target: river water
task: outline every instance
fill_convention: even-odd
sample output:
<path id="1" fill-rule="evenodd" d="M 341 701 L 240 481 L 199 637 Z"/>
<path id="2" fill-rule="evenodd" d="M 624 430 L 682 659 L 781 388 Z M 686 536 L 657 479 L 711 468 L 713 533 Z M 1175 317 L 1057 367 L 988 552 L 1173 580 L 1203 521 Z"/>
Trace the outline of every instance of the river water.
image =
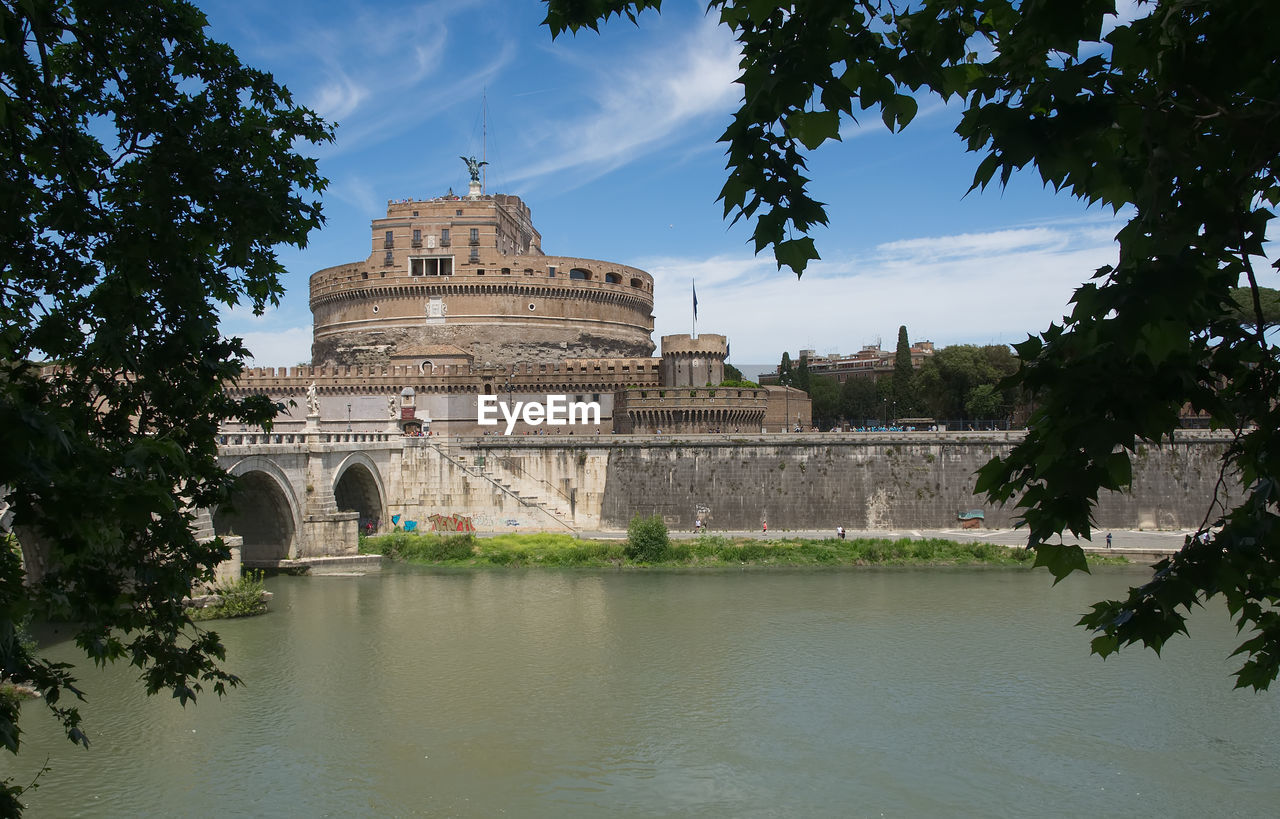
<path id="1" fill-rule="evenodd" d="M 1274 815 L 1280 800 L 1280 695 L 1232 691 L 1232 627 L 1218 608 L 1193 619 L 1193 640 L 1177 639 L 1160 658 L 1138 648 L 1104 662 L 1088 655 L 1088 633 L 1071 625 L 1090 603 L 1144 577 L 1126 569 L 1073 578 L 1052 589 L 1047 574 L 1022 570 L 504 571 L 448 572 L 395 568 L 379 576 L 272 579 L 273 611 L 262 617 L 212 624 L 228 645 L 227 667 L 248 683 L 220 700 L 210 693 L 187 709 L 164 697 L 145 698 L 128 667 L 80 670 L 91 701 L 83 708 L 93 747 L 81 751 L 60 737 L 40 705 L 27 705 L 22 757 L 4 762 L 6 774 L 28 778 L 48 755 L 50 768 L 28 800 L 29 816 L 839 816 L 1161 816 Z"/>

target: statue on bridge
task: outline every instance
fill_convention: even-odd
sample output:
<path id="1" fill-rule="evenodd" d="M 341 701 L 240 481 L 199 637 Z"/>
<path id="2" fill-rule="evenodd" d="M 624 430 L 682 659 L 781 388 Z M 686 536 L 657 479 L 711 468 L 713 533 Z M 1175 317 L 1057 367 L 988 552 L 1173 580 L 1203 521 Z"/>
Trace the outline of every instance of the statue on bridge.
<path id="1" fill-rule="evenodd" d="M 318 416 L 320 412 L 320 408 L 318 396 L 318 391 L 315 382 L 312 382 L 307 389 L 306 399 L 308 411 L 308 415 L 313 415 Z"/>
<path id="2" fill-rule="evenodd" d="M 388 420 L 398 420 L 399 415 L 397 398 L 394 395 L 387 398 Z"/>

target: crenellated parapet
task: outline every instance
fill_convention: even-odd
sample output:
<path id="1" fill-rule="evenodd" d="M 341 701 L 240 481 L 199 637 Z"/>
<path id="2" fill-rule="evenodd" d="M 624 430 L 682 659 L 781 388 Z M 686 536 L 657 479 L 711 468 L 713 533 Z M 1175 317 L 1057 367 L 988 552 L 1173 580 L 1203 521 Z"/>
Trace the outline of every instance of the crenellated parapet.
<path id="1" fill-rule="evenodd" d="M 353 394 L 397 394 L 406 386 L 425 393 L 483 393 L 487 384 L 492 392 L 506 392 L 508 386 L 524 391 L 542 392 L 583 390 L 610 391 L 621 385 L 659 385 L 660 361 L 650 358 L 626 359 L 573 359 L 551 363 L 505 365 L 441 364 L 426 368 L 412 365 L 338 365 L 268 368 L 247 368 L 238 380 L 227 387 L 231 395 L 265 394 L 274 396 L 302 394 L 314 383 L 320 395 Z"/>
<path id="2" fill-rule="evenodd" d="M 621 432 L 641 434 L 672 433 L 746 432 L 759 432 L 764 425 L 769 399 L 768 391 L 762 388 L 719 387 L 702 389 L 662 385 L 657 387 L 633 387 L 618 391 L 615 396 L 614 409 L 615 427 Z"/>
<path id="3" fill-rule="evenodd" d="M 720 384 L 724 379 L 724 363 L 728 354 L 728 343 L 725 335 L 705 334 L 695 337 L 685 334 L 662 336 L 662 349 L 663 384 L 696 387 Z"/>

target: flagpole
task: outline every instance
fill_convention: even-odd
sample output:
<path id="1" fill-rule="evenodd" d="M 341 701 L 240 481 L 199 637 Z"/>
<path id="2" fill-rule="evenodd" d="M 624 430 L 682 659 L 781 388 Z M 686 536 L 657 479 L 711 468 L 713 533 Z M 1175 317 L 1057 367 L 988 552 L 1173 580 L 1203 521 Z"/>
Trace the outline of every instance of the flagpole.
<path id="1" fill-rule="evenodd" d="M 696 329 L 697 312 L 696 279 L 691 278 L 692 288 L 692 331 L 691 338 L 696 340 L 697 336 Z"/>

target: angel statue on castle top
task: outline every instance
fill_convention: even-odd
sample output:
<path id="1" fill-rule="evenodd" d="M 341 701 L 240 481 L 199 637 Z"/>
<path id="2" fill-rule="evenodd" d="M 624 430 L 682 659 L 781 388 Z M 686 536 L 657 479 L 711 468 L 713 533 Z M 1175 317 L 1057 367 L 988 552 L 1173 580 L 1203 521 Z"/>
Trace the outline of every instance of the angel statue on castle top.
<path id="1" fill-rule="evenodd" d="M 482 161 L 473 156 L 471 157 L 459 156 L 467 165 L 470 175 L 471 181 L 478 182 L 480 177 L 480 168 L 485 165 L 490 164 L 486 161 Z"/>

